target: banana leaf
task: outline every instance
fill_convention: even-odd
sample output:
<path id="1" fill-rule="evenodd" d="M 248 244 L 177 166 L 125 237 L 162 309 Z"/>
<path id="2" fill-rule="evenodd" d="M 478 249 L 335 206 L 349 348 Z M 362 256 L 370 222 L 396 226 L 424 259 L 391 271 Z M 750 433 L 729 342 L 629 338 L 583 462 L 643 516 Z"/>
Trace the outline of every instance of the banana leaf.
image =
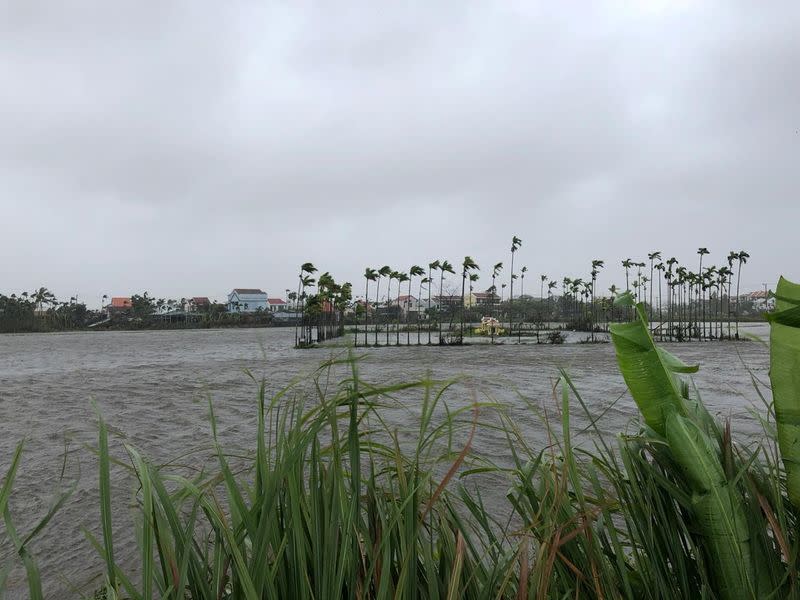
<path id="1" fill-rule="evenodd" d="M 781 277 L 776 290 L 776 312 L 767 315 L 770 325 L 770 377 L 775 411 L 779 445 L 783 462 L 787 473 L 787 488 L 790 499 L 795 506 L 800 508 L 800 286 Z"/>
<path id="2" fill-rule="evenodd" d="M 714 575 L 715 591 L 721 598 L 732 599 L 760 597 L 757 593 L 747 516 L 743 498 L 732 483 L 728 481 L 723 470 L 715 443 L 700 427 L 688 418 L 672 413 L 667 418 L 665 425 L 665 434 L 672 456 L 689 484 L 692 494 L 690 511 L 693 523 L 703 540 L 699 546 L 703 548 Z"/>
<path id="3" fill-rule="evenodd" d="M 674 413 L 690 417 L 706 429 L 712 421 L 700 402 L 689 402 L 687 387 L 678 375 L 697 372 L 698 367 L 688 365 L 670 353 L 656 346 L 651 335 L 643 306 L 639 303 L 636 307 L 637 319 L 629 323 L 615 324 L 611 326 L 611 334 L 619 367 L 627 386 L 647 425 L 661 436 L 665 435 L 665 425 L 668 414 Z"/>

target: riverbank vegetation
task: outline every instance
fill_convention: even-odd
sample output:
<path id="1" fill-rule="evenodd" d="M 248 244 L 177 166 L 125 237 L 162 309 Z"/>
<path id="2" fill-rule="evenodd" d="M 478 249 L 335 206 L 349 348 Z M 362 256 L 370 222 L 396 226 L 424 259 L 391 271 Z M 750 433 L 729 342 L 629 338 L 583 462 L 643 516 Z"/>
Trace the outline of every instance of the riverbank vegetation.
<path id="1" fill-rule="evenodd" d="M 770 315 L 771 385 L 774 401 L 754 377 L 755 395 L 762 398 L 763 440 L 739 441 L 733 433 L 737 424 L 711 416 L 688 376 L 697 369 L 655 345 L 645 305 L 624 294 L 616 306 L 637 318 L 611 327 L 618 366 L 641 415 L 640 431 L 610 439 L 597 429 L 597 417 L 563 370 L 559 374 L 552 401 L 524 406 L 540 415 L 551 442 L 535 449 L 516 427 L 512 408 L 482 397 L 458 398 L 453 383 L 424 379 L 382 386 L 362 380 L 353 355 L 329 361 L 309 385 L 296 384 L 268 399 L 262 382 L 255 412 L 257 431 L 250 455 L 227 454 L 219 441 L 213 404 L 208 404 L 216 468 L 193 473 L 152 462 L 130 445 L 111 443 L 106 423 L 99 421 L 100 534 L 86 534 L 106 565 L 102 594 L 109 598 L 539 598 L 798 598 L 800 486 L 796 415 L 800 410 L 800 286 L 781 280 L 777 287 L 777 312 Z M 140 559 L 134 570 L 115 561 L 115 540 L 119 535 L 110 497 L 130 491 L 111 487 L 111 469 L 125 469 L 136 479 L 135 506 Z M 16 532 L 10 501 L 22 443 L 0 488 L 0 506 L 9 539 L 26 569 L 32 598 L 41 598 L 41 577 L 28 545 L 56 514 L 66 492 L 31 533 Z M 383 412 L 410 407 L 395 405 L 395 397 L 416 394 L 411 432 L 384 426 Z M 507 441 L 505 461 L 475 449 L 485 428 L 503 431 Z M 577 411 L 585 416 L 590 436 L 579 440 L 572 422 Z M 505 500 L 487 502 L 485 489 L 507 489 Z M 349 372 L 334 386 L 330 376 L 344 368 Z"/>

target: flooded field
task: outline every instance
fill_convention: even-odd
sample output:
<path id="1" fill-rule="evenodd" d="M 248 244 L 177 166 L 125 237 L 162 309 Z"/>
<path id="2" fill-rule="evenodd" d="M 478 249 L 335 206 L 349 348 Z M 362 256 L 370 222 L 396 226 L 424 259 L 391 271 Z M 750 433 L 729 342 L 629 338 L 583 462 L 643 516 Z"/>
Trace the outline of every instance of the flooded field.
<path id="1" fill-rule="evenodd" d="M 46 597 L 67 598 L 98 586 L 102 563 L 86 540 L 82 528 L 98 533 L 97 466 L 89 447 L 96 443 L 96 421 L 92 406 L 94 400 L 111 427 L 114 454 L 124 458 L 121 442 L 131 443 L 157 464 L 173 460 L 190 466 L 207 452 L 210 438 L 206 402 L 211 396 L 220 421 L 222 443 L 228 447 L 252 448 L 256 411 L 256 386 L 245 370 L 267 381 L 268 392 L 276 392 L 299 375 L 310 372 L 339 349 L 293 350 L 293 329 L 206 330 L 8 335 L 0 336 L 0 470 L 6 471 L 17 441 L 27 439 L 11 507 L 23 533 L 47 510 L 58 487 L 67 446 L 65 481 L 79 480 L 76 491 L 32 548 L 42 570 Z M 618 373 L 611 344 L 563 344 L 442 347 L 359 348 L 361 377 L 378 383 L 401 382 L 430 373 L 434 378 L 464 377 L 447 399 L 454 404 L 469 402 L 475 393 L 504 403 L 533 446 L 547 444 L 543 421 L 522 398 L 555 411 L 551 390 L 560 366 L 568 370 L 594 414 L 602 414 L 600 429 L 613 434 L 629 428 L 637 413 Z M 758 436 L 759 429 L 749 410 L 762 408 L 750 376 L 767 381 L 768 350 L 758 342 L 698 342 L 666 346 L 685 361 L 702 365 L 695 381 L 710 411 L 733 419 L 734 436 Z M 134 491 L 119 469 L 112 472 L 116 494 L 115 528 L 123 537 Z M 499 434 L 483 429 L 475 440 L 475 448 L 502 463 L 507 457 L 506 441 Z M 418 394 L 401 397 L 405 408 L 388 413 L 398 429 L 413 426 Z M 14 568 L 10 580 L 10 598 L 27 597 L 22 570 Z M 138 553 L 131 538 L 117 550 L 119 563 L 134 564 Z M 0 568 L 11 558 L 7 541 L 0 536 Z M 762 335 L 767 333 L 763 325 L 744 329 Z"/>

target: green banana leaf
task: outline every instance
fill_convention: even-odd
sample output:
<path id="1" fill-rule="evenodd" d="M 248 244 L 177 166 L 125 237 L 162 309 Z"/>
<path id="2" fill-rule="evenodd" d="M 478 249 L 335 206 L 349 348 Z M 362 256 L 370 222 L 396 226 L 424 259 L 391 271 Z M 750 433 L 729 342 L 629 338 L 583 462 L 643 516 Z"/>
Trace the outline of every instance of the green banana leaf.
<path id="1" fill-rule="evenodd" d="M 747 516 L 743 498 L 725 476 L 715 442 L 691 420 L 673 412 L 667 418 L 665 425 L 666 438 L 673 458 L 683 473 L 692 491 L 691 515 L 698 532 L 704 541 L 700 546 L 704 551 L 714 573 L 715 591 L 721 598 L 732 599 L 760 597 L 757 593 Z"/>
<path id="2" fill-rule="evenodd" d="M 800 286 L 781 277 L 776 290 L 776 312 L 767 315 L 770 325 L 770 377 L 775 411 L 779 445 L 784 466 L 787 472 L 787 488 L 790 499 L 795 506 L 800 508 Z"/>
<path id="3" fill-rule="evenodd" d="M 660 435 L 664 435 L 667 416 L 672 413 L 688 416 L 707 425 L 711 420 L 700 403 L 689 402 L 686 387 L 678 375 L 692 373 L 698 370 L 698 366 L 689 366 L 670 353 L 656 346 L 651 335 L 643 306 L 639 303 L 636 307 L 637 319 L 629 323 L 615 324 L 611 326 L 611 334 L 619 367 L 632 396 L 644 418 L 647 425 Z"/>

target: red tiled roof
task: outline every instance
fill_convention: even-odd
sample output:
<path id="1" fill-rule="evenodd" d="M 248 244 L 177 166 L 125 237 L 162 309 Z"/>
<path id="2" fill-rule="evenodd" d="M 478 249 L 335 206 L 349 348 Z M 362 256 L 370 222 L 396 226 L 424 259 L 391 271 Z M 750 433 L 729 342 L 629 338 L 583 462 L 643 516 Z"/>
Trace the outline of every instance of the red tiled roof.
<path id="1" fill-rule="evenodd" d="M 132 308 L 131 297 L 112 297 L 111 302 L 111 306 L 115 308 Z"/>
<path id="2" fill-rule="evenodd" d="M 195 304 L 209 304 L 210 302 L 209 298 L 207 297 L 194 297 L 190 300 Z"/>
<path id="3" fill-rule="evenodd" d="M 285 305 L 286 303 L 285 301 L 279 298 L 268 298 L 267 300 L 268 304 L 275 305 Z"/>
<path id="4" fill-rule="evenodd" d="M 260 289 L 254 288 L 234 288 L 233 291 L 239 294 L 267 294 Z"/>

